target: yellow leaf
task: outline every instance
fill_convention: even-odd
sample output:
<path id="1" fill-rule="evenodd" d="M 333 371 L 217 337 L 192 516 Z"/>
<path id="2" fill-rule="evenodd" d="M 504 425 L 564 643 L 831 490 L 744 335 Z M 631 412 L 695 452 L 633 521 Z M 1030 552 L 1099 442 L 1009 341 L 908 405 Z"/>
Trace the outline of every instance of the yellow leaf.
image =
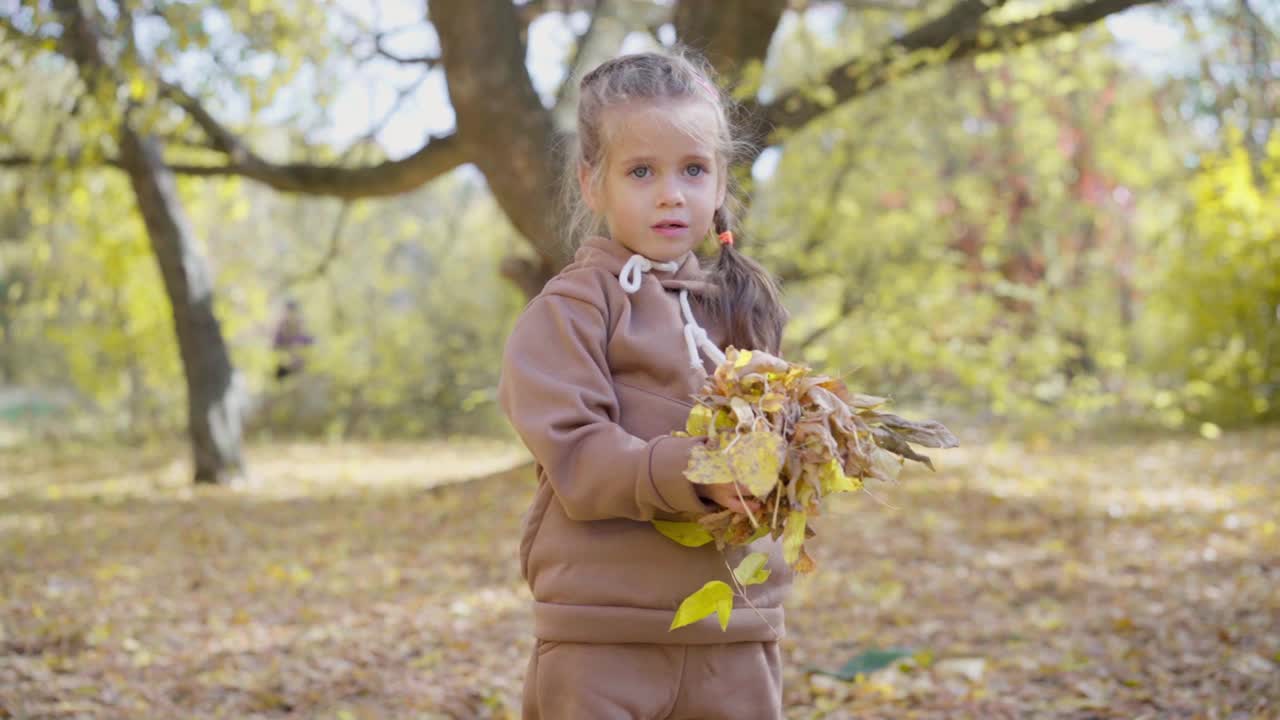
<path id="1" fill-rule="evenodd" d="M 764 395 L 760 401 L 760 410 L 767 412 L 777 412 L 781 411 L 784 405 L 785 397 L 778 393 L 770 392 Z"/>
<path id="2" fill-rule="evenodd" d="M 651 523 L 661 534 L 682 545 L 689 547 L 699 547 L 710 542 L 714 539 L 709 532 L 699 524 L 695 522 L 676 522 L 655 520 Z"/>
<path id="3" fill-rule="evenodd" d="M 770 432 L 753 432 L 739 437 L 725 450 L 711 450 L 697 445 L 693 448 L 685 474 L 687 479 L 696 484 L 720 484 L 738 481 L 754 496 L 762 499 L 777 485 L 785 443 L 780 437 Z"/>
<path id="4" fill-rule="evenodd" d="M 760 552 L 754 552 L 745 557 L 734 570 L 734 574 L 740 584 L 747 585 L 761 584 L 767 580 L 771 572 L 767 567 L 768 557 L 766 553 Z"/>
<path id="5" fill-rule="evenodd" d="M 697 591 L 686 598 L 678 608 L 669 630 L 673 630 L 698 621 L 716 612 L 723 632 L 727 627 L 732 609 L 733 593 L 732 587 L 722 581 L 710 581 Z"/>
<path id="6" fill-rule="evenodd" d="M 686 478 L 692 483 L 704 485 L 729 483 L 735 481 L 725 453 L 718 451 L 711 451 L 704 447 L 696 445 L 691 451 L 689 463 L 685 471 Z"/>
<path id="7" fill-rule="evenodd" d="M 795 564 L 799 557 L 805 537 L 805 529 L 807 518 L 805 511 L 793 510 L 788 517 L 782 539 L 785 560 L 790 564 Z"/>
<path id="8" fill-rule="evenodd" d="M 861 481 L 845 476 L 839 462 L 834 458 L 821 468 L 819 477 L 821 489 L 824 496 L 833 493 L 849 492 L 861 489 L 862 485 Z"/>
<path id="9" fill-rule="evenodd" d="M 765 498 L 778 483 L 786 443 L 776 434 L 769 432 L 753 432 L 739 438 L 736 444 L 727 451 L 732 471 L 732 476 L 758 498 Z"/>
<path id="10" fill-rule="evenodd" d="M 806 483 L 801 486 L 796 495 L 797 499 L 797 503 L 800 508 L 811 509 L 810 504 L 814 497 L 816 492 L 814 487 L 811 483 Z"/>
<path id="11" fill-rule="evenodd" d="M 710 409 L 703 405 L 697 405 L 691 410 L 686 423 L 686 430 L 690 435 L 699 436 L 708 436 L 713 417 Z"/>

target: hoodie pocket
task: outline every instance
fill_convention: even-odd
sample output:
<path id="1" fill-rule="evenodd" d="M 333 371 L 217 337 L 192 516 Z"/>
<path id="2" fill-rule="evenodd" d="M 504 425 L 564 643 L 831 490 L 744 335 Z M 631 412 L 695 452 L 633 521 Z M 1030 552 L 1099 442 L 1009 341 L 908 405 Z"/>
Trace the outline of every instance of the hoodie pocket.
<path id="1" fill-rule="evenodd" d="M 678 398 L 672 396 L 615 379 L 614 382 L 615 386 L 641 393 L 649 397 L 664 400 L 688 409 L 692 409 L 694 404 L 691 400 Z"/>
<path id="2" fill-rule="evenodd" d="M 522 576 L 526 581 L 531 583 L 528 566 L 532 547 L 542 523 L 548 506 L 554 493 L 549 483 L 544 481 L 540 481 L 533 501 L 525 515 L 519 548 L 520 563 Z"/>
<path id="3" fill-rule="evenodd" d="M 631 434 L 648 441 L 675 431 L 684 429 L 692 404 L 653 390 L 615 381 L 614 383 L 619 403 L 619 413 L 618 424 Z"/>

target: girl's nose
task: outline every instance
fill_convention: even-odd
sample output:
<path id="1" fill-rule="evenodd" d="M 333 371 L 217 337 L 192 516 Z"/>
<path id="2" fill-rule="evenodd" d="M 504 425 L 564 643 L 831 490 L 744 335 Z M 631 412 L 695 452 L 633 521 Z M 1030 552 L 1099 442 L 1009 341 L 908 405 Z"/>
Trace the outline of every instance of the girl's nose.
<path id="1" fill-rule="evenodd" d="M 676 183 L 664 183 L 659 196 L 659 205 L 664 207 L 679 206 L 684 204 L 683 194 Z"/>

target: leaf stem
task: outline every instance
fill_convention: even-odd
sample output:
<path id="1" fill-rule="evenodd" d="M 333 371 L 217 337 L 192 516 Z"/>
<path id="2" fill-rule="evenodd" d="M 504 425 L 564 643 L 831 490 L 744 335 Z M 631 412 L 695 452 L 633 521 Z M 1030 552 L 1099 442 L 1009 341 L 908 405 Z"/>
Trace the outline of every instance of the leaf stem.
<path id="1" fill-rule="evenodd" d="M 722 552 L 722 558 L 737 591 L 744 601 L 770 629 L 774 636 L 775 640 L 780 640 L 781 636 L 755 605 L 751 601 L 747 595 L 745 588 L 738 579 L 733 569 L 728 563 L 727 558 L 724 557 Z"/>

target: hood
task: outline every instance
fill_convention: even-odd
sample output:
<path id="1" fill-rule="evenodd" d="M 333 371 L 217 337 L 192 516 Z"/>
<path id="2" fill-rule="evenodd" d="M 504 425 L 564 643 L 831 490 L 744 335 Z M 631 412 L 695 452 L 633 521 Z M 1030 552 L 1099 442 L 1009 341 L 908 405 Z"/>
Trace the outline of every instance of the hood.
<path id="1" fill-rule="evenodd" d="M 702 269 L 695 253 L 690 251 L 675 261 L 680 265 L 673 273 L 656 268 L 648 272 L 665 288 L 671 290 L 686 290 L 693 294 L 706 296 L 715 295 L 716 287 L 709 279 L 708 273 Z M 584 240 L 575 254 L 574 263 L 603 269 L 616 277 L 621 273 L 625 264 L 635 254 L 614 239 L 602 236 L 591 236 Z"/>

